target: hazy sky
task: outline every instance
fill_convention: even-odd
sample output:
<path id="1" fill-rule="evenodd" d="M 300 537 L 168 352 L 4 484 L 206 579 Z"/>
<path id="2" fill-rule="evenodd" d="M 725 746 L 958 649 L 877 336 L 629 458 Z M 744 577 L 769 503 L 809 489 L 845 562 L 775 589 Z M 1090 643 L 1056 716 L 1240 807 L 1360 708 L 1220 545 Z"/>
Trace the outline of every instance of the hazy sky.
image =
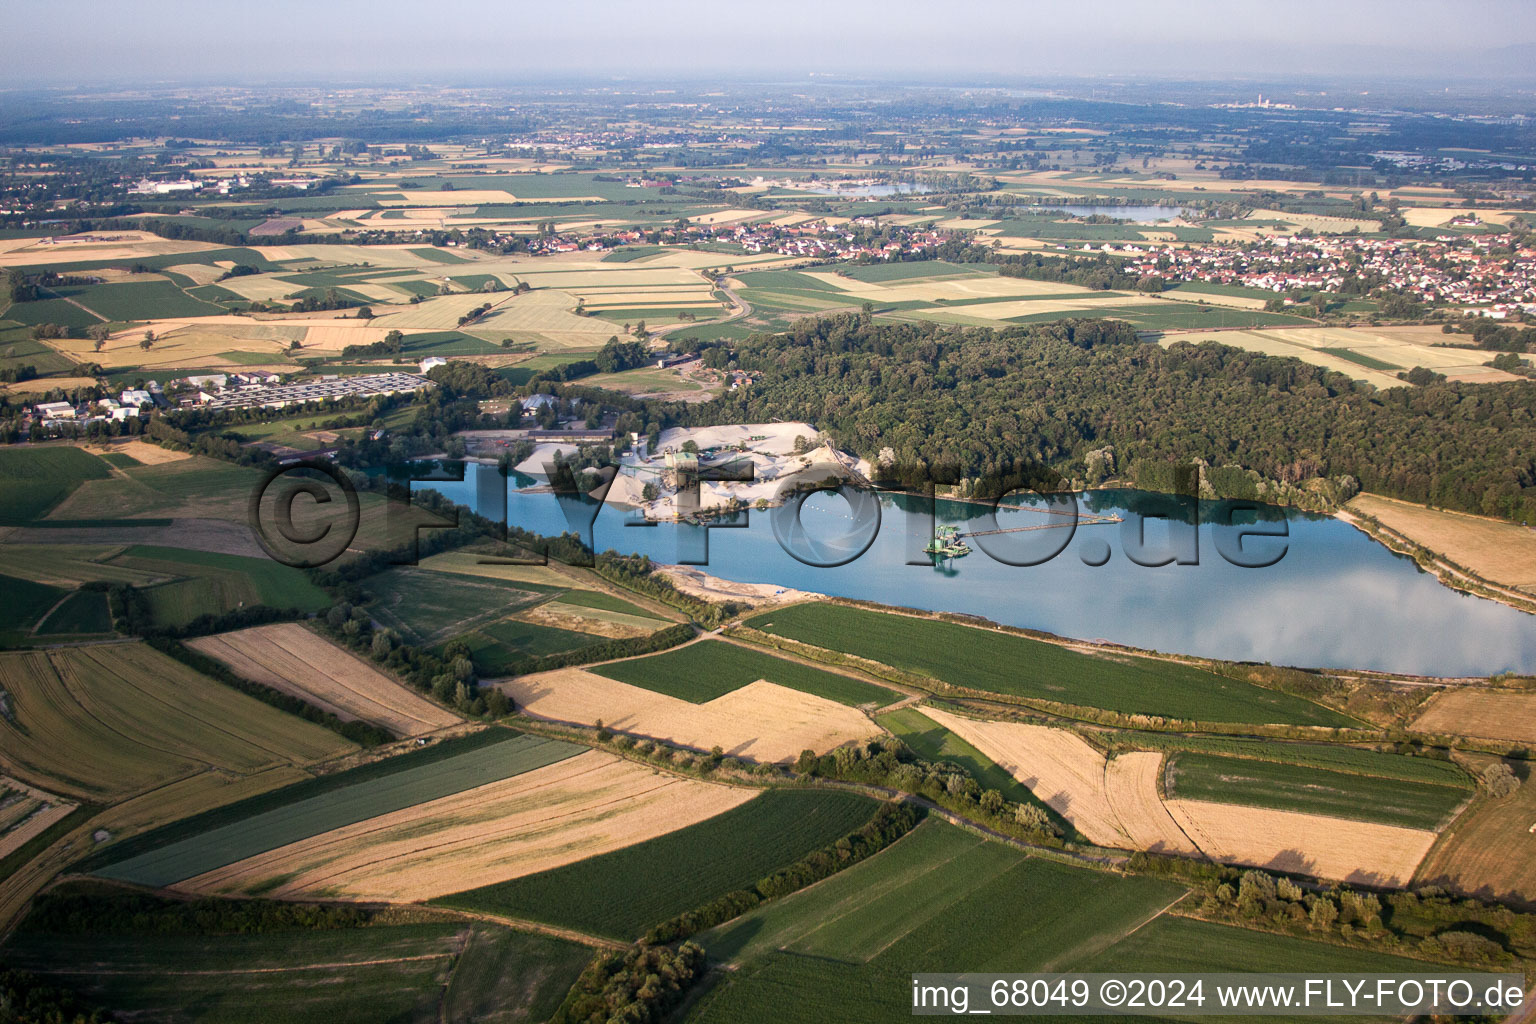
<path id="1" fill-rule="evenodd" d="M 123 81 L 333 79 L 430 82 L 619 75 L 654 79 L 732 74 L 790 79 L 816 72 L 913 79 L 1127 73 L 1192 77 L 1331 73 L 1417 77 L 1534 75 L 1527 54 L 1486 55 L 1487 50 L 1536 44 L 1536 3 L 1531 0 L 1172 0 L 1086 0 L 1080 3 L 1028 0 L 764 0 L 758 3 L 698 0 L 299 0 L 0 0 L 0 83 L 8 87 Z"/>

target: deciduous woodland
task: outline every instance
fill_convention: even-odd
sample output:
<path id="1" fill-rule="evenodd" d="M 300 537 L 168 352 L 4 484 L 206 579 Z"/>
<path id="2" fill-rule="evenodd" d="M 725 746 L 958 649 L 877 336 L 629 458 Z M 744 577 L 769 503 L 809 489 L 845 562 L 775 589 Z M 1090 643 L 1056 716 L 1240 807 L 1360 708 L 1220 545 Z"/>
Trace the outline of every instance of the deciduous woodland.
<path id="1" fill-rule="evenodd" d="M 801 322 L 783 335 L 753 337 L 737 347 L 739 365 L 762 376 L 759 384 L 698 409 L 693 415 L 721 423 L 800 419 L 819 424 L 836 442 L 874 461 L 889 447 L 896 466 L 952 466 L 964 477 L 1002 476 L 1028 464 L 1049 467 L 1070 478 L 1098 484 L 1108 470 L 1142 488 L 1172 490 L 1176 464 L 1203 460 L 1212 496 L 1269 499 L 1324 508 L 1360 489 L 1453 509 L 1523 520 L 1536 518 L 1536 382 L 1477 385 L 1449 383 L 1380 391 L 1356 385 L 1345 376 L 1289 359 L 1261 355 L 1217 344 L 1157 346 L 1138 343 L 1131 326 L 1117 321 L 1066 321 L 1000 331 L 929 324 L 881 324 L 854 313 Z M 1112 447 L 1112 460 L 1089 456 Z"/>

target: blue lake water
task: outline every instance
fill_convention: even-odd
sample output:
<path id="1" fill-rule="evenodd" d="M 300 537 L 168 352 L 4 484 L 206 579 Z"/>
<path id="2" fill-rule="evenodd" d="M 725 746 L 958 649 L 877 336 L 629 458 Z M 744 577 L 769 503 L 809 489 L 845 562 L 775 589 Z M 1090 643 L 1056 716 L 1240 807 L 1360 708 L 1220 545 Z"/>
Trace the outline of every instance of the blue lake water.
<path id="1" fill-rule="evenodd" d="M 642 553 L 661 563 L 691 562 L 714 576 L 898 605 L 981 615 L 999 622 L 1084 639 L 1105 639 L 1152 650 L 1310 667 L 1355 668 L 1449 676 L 1536 671 L 1536 617 L 1453 590 L 1337 519 L 1270 507 L 1235 515 L 1222 503 L 1201 503 L 1196 526 L 1188 503 L 1170 496 L 1131 491 L 1092 492 L 1081 499 L 1082 513 L 1123 516 L 1121 523 L 1045 529 L 969 539 L 972 554 L 946 563 L 913 565 L 936 522 L 974 531 L 1067 521 L 1037 510 L 1003 509 L 939 500 L 931 521 L 920 498 L 886 493 L 865 500 L 878 507 L 878 525 L 857 526 L 850 503 L 834 493 L 816 495 L 799 508 L 746 513 L 738 526 L 709 528 L 672 524 L 636 526 L 628 509 L 518 490 L 530 481 L 504 481 L 492 466 L 468 465 L 463 481 L 415 481 L 413 489 L 429 488 L 495 519 L 505 492 L 507 522 L 548 536 L 581 527 L 599 550 Z M 829 568 L 806 564 L 786 551 L 779 535 L 815 562 L 851 561 Z M 1221 551 L 1241 561 L 1279 560 L 1263 568 L 1232 564 Z M 1286 537 L 1251 536 L 1238 543 L 1238 533 L 1284 530 Z M 1198 564 L 1147 565 L 1177 554 Z"/>

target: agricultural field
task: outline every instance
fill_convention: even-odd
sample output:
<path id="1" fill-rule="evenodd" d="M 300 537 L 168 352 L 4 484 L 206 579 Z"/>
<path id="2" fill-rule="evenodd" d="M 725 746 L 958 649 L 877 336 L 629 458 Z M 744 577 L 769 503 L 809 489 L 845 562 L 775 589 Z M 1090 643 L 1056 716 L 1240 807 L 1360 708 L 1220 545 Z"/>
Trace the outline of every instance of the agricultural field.
<path id="1" fill-rule="evenodd" d="M 281 623 L 189 640 L 188 647 L 219 661 L 243 677 L 297 697 L 334 714 L 344 720 L 360 720 L 386 729 L 397 736 L 417 736 L 458 724 L 462 720 L 457 715 L 421 697 L 350 652 L 334 644 L 299 623 Z"/>
<path id="2" fill-rule="evenodd" d="M 886 1018 L 910 1013 L 910 972 L 961 964 L 973 971 L 1069 970 L 1158 915 L 1185 892 L 1179 885 L 1150 879 L 1115 876 L 1037 859 L 932 819 L 883 852 L 815 886 L 766 905 L 698 937 L 711 955 L 736 966 L 703 998 L 691 1021 L 753 1020 L 752 1009 L 773 1005 L 776 1019 L 787 1022 Z"/>
<path id="3" fill-rule="evenodd" d="M 760 679 L 852 706 L 889 704 L 900 696 L 889 689 L 843 675 L 770 655 L 762 651 L 719 640 L 704 640 L 655 655 L 601 665 L 590 670 L 597 674 L 698 704 L 707 703 Z"/>
<path id="4" fill-rule="evenodd" d="M 47 514 L 50 520 L 88 521 L 173 516 L 184 519 L 205 518 L 246 522 L 248 501 L 252 490 L 261 479 L 261 471 L 199 456 L 109 472 L 105 463 L 101 463 L 102 472 L 87 479 Z"/>
<path id="5" fill-rule="evenodd" d="M 374 617 L 412 642 L 428 644 L 441 642 L 480 626 L 497 621 L 512 611 L 537 601 L 548 592 L 544 585 L 500 580 L 494 577 L 468 578 L 460 574 L 428 571 L 409 567 L 396 567 L 366 579 L 362 585 L 371 598 L 367 608 Z"/>
<path id="6" fill-rule="evenodd" d="M 1104 846 L 1188 854 L 1203 853 L 1218 861 L 1373 884 L 1402 884 L 1435 840 L 1437 826 L 1465 800 L 1468 789 L 1359 776 L 1274 763 L 1181 753 L 1175 761 L 1194 757 L 1196 765 L 1217 764 L 1195 776 L 1201 800 L 1170 787 L 1167 800 L 1158 791 L 1164 756 L 1158 752 L 1125 752 L 1110 760 L 1074 733 L 1046 726 L 976 719 L 926 707 L 923 714 L 969 742 L 1021 782 L 1091 842 Z M 1361 801 L 1387 801 L 1384 806 L 1370 806 Z"/>
<path id="7" fill-rule="evenodd" d="M 1368 493 L 1361 493 L 1349 502 L 1345 509 L 1369 515 L 1394 532 L 1493 583 L 1536 595 L 1536 532 L 1511 522 L 1424 506 Z"/>
<path id="8" fill-rule="evenodd" d="M 846 269 L 793 271 L 787 270 L 752 271 L 735 276 L 742 298 L 763 313 L 785 318 L 828 310 L 860 309 L 866 301 L 873 305 L 876 316 L 895 321 L 925 321 L 998 328 L 1075 316 L 1101 316 L 1125 319 L 1144 330 L 1202 327 L 1260 326 L 1309 323 L 1301 318 L 1249 308 L 1216 308 L 1054 282 L 1003 276 L 986 264 L 959 265 L 928 261 Z"/>
<path id="9" fill-rule="evenodd" d="M 1039 725 L 978 719 L 947 712 L 935 707 L 923 707 L 924 716 L 968 742 L 1021 783 L 1093 844 L 1127 848 L 1132 842 L 1109 797 L 1106 775 L 1107 759 L 1084 740 L 1068 730 Z M 1174 845 L 1179 837 L 1171 834 L 1168 845 Z M 1155 800 L 1157 794 L 1154 787 L 1149 796 Z"/>
<path id="10" fill-rule="evenodd" d="M 175 887 L 189 892 L 355 900 L 422 901 L 471 887 L 491 885 L 621 848 L 682 828 L 735 807 L 757 795 L 757 790 L 724 786 L 671 775 L 600 751 L 588 750 L 489 784 L 357 821 L 178 881 Z"/>
<path id="11" fill-rule="evenodd" d="M 1530 906 L 1536 905 L 1536 814 L 1536 784 L 1532 781 L 1527 763 L 1509 762 L 1523 783 L 1513 795 L 1497 799 L 1481 791 L 1462 815 L 1445 831 L 1419 867 L 1415 883 L 1441 885 L 1458 892 Z M 1485 754 L 1468 758 L 1479 772 L 1497 759 Z"/>
<path id="12" fill-rule="evenodd" d="M 254 796 L 107 849 L 89 865 L 98 876 L 160 888 L 323 833 L 493 784 L 575 756 L 585 749 L 559 740 L 522 735 L 508 730 L 495 730 L 343 772 Z"/>
<path id="13" fill-rule="evenodd" d="M 1165 909 L 1185 892 L 1176 884 L 1145 878 L 1127 878 L 1041 860 L 983 840 L 938 821 L 929 821 L 881 854 L 811 888 L 766 905 L 697 937 L 711 955 L 728 965 L 686 1019 L 703 1024 L 729 1024 L 759 1020 L 761 1007 L 773 1006 L 775 1020 L 792 1024 L 839 1020 L 887 1020 L 910 1014 L 910 974 L 919 971 L 942 971 L 960 963 L 975 971 L 1423 971 L 1423 962 L 1172 916 Z"/>
<path id="14" fill-rule="evenodd" d="M 1165 347 L 1182 341 L 1196 344 L 1209 341 L 1270 355 L 1291 357 L 1362 380 L 1381 388 L 1410 386 L 1396 374 L 1420 366 L 1445 375 L 1451 380 L 1488 383 L 1517 380 L 1515 375 L 1483 366 L 1493 355 L 1481 349 L 1449 347 L 1438 326 L 1414 326 L 1410 327 L 1346 328 L 1303 327 L 1280 330 L 1223 330 L 1218 332 L 1182 331 L 1166 334 L 1159 342 Z"/>
<path id="15" fill-rule="evenodd" d="M 410 1024 L 545 1021 L 591 957 L 590 948 L 554 938 L 515 932 L 490 924 L 447 920 L 319 930 L 289 929 L 250 934 L 217 931 L 162 934 L 124 924 L 105 934 L 78 934 L 28 922 L 0 948 L 8 964 L 41 975 L 48 983 L 67 986 L 121 1014 L 173 1024 L 290 1021 L 296 1024 L 372 1024 L 384 1020 Z"/>
<path id="16" fill-rule="evenodd" d="M 55 606 L 34 628 L 37 635 L 73 636 L 110 635 L 113 631 L 113 623 L 105 593 L 98 591 L 80 591 L 71 593 Z"/>
<path id="17" fill-rule="evenodd" d="M 1536 693 L 1476 689 L 1451 689 L 1436 695 L 1425 707 L 1422 713 L 1412 724 L 1413 729 L 1423 732 L 1476 737 L 1520 744 L 1536 744 Z"/>
<path id="18" fill-rule="evenodd" d="M 1195 721 L 1342 726 L 1351 724 L 1347 717 L 1309 701 L 1185 665 L 1148 658 L 1088 654 L 1013 634 L 941 621 L 814 602 L 775 609 L 747 620 L 745 624 L 761 631 L 933 677 L 951 685 L 1033 699 L 1093 707 L 1129 714 L 1150 714 Z"/>
<path id="19" fill-rule="evenodd" d="M 68 592 L 56 587 L 34 582 L 28 578 L 0 575 L 0 587 L 4 587 L 7 599 L 0 613 L 0 636 L 4 636 L 9 643 L 18 643 L 31 634 L 40 620 L 68 596 Z"/>
<path id="20" fill-rule="evenodd" d="M 8 777 L 0 775 L 0 860 L 72 813 L 79 805 L 74 802 Z"/>
<path id="21" fill-rule="evenodd" d="M 43 518 L 86 481 L 108 479 L 113 469 L 100 459 L 76 447 L 62 445 L 35 448 L 8 448 L 0 451 L 0 525 L 23 525 Z"/>
<path id="22" fill-rule="evenodd" d="M 745 887 L 864 826 L 878 805 L 867 797 L 841 792 L 771 789 L 723 813 L 645 842 L 504 883 L 458 893 L 436 900 L 440 905 L 540 922 L 621 940 L 634 939 L 650 927 L 729 892 Z"/>
<path id="23" fill-rule="evenodd" d="M 7 772 L 28 782 L 78 799 L 99 802 L 118 800 L 210 769 L 247 776 L 284 764 L 310 764 L 356 748 L 334 733 L 284 713 L 215 682 L 139 643 L 119 643 L 0 655 L 0 686 L 7 694 L 8 713 L 0 719 L 0 762 Z"/>
<path id="24" fill-rule="evenodd" d="M 1441 786 L 1248 759 L 1231 758 L 1197 753 L 1181 753 L 1169 758 L 1165 771 L 1169 799 L 1201 800 L 1305 812 L 1438 831 L 1473 793 L 1469 781 L 1457 786 Z"/>
<path id="25" fill-rule="evenodd" d="M 114 564 L 134 571 L 159 575 L 169 580 L 141 589 L 156 623 L 179 626 L 205 614 L 219 614 L 243 607 L 262 605 L 274 608 L 318 612 L 330 606 L 330 598 L 300 571 L 269 559 L 148 545 L 133 545 L 112 560 Z"/>
<path id="26" fill-rule="evenodd" d="M 1309 813 L 1172 798 L 1163 804 L 1185 834 L 1208 856 L 1222 862 L 1379 887 L 1399 887 L 1407 884 L 1437 838 L 1434 831 L 1350 820 Z"/>
<path id="27" fill-rule="evenodd" d="M 608 728 L 640 738 L 660 740 L 703 751 L 719 745 L 728 755 L 760 762 L 789 762 L 807 748 L 821 753 L 851 741 L 875 736 L 879 730 L 863 713 L 842 703 L 766 681 L 755 681 L 704 703 L 696 703 L 578 669 L 561 669 L 520 676 L 496 684 L 523 712 L 546 720 L 587 725 L 603 722 Z"/>

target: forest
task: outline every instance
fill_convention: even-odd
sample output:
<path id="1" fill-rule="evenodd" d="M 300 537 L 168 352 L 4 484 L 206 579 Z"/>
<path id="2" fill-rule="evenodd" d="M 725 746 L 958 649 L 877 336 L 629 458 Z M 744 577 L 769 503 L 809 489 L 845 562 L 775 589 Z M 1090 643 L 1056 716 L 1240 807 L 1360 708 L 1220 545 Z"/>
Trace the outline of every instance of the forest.
<path id="1" fill-rule="evenodd" d="M 760 378 L 752 386 L 688 410 L 695 423 L 733 423 L 802 419 L 819 425 L 835 443 L 902 474 L 927 473 L 937 481 L 958 474 L 961 483 L 1015 476 L 1031 467 L 1092 485 L 1109 476 L 1149 489 L 1172 490 L 1177 466 L 1203 463 L 1207 496 L 1259 499 L 1326 509 L 1360 489 L 1440 507 L 1525 521 L 1536 520 L 1536 383 L 1525 381 L 1489 385 L 1434 381 L 1424 386 L 1379 390 L 1293 359 L 1256 354 L 1210 342 L 1162 347 L 1139 342 L 1130 326 L 1112 321 L 1079 320 L 998 330 L 931 324 L 880 324 L 856 313 L 796 323 L 788 333 L 739 342 L 735 360 Z"/>

